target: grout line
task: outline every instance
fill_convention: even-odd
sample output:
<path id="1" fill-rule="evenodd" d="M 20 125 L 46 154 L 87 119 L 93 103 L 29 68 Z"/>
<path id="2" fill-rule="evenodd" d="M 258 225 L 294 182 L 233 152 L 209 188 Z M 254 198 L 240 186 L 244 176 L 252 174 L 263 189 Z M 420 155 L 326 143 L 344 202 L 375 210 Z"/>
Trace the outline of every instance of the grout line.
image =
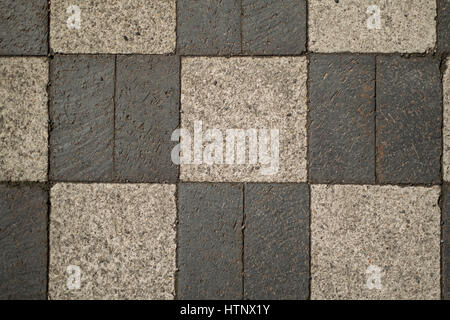
<path id="1" fill-rule="evenodd" d="M 374 174 L 375 184 L 379 183 L 378 182 L 378 176 L 377 172 L 378 170 L 377 165 L 378 165 L 377 138 L 377 56 L 375 56 L 374 65 Z"/>
<path id="2" fill-rule="evenodd" d="M 117 82 L 117 55 L 114 55 L 114 79 L 113 104 L 113 138 L 112 145 L 113 143 L 112 150 L 112 170 L 111 177 L 113 181 L 118 180 L 116 179 L 115 156 L 116 136 L 116 102 Z"/>
<path id="3" fill-rule="evenodd" d="M 242 236 L 241 258 L 241 262 L 242 286 L 242 298 L 240 299 L 244 300 L 245 298 L 245 267 L 244 263 L 245 259 L 245 233 L 246 223 L 245 202 L 245 189 L 246 183 L 242 183 L 242 192 L 243 196 L 242 201 L 243 207 L 242 214 L 243 212 L 241 228 Z"/>

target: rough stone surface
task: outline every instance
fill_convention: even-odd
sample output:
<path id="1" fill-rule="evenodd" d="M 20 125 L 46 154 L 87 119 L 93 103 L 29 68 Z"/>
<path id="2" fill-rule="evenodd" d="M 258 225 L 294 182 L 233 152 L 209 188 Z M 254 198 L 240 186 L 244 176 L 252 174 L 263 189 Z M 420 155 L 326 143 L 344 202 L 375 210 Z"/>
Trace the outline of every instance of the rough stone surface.
<path id="1" fill-rule="evenodd" d="M 253 300 L 270 299 L 307 299 L 309 294 L 309 187 L 305 184 L 247 184 L 245 190 L 244 267 L 244 298 Z"/>
<path id="2" fill-rule="evenodd" d="M 242 299 L 242 229 L 243 207 L 243 192 L 242 185 L 222 184 L 179 184 L 178 189 L 178 215 L 179 219 L 178 232 L 178 286 L 177 299 Z"/>
<path id="3" fill-rule="evenodd" d="M 176 250 L 175 233 L 176 207 L 175 196 L 176 187 L 172 185 L 114 184 L 56 184 L 51 190 L 50 239 L 49 299 L 172 299 L 174 295 L 175 255 Z M 81 288 L 69 290 L 66 284 L 68 280 L 67 267 L 71 265 L 81 267 Z"/>
<path id="4" fill-rule="evenodd" d="M 212 166 L 204 162 L 200 164 L 181 164 L 181 179 L 187 181 L 238 182 L 306 182 L 306 90 L 307 64 L 306 57 L 249 58 L 215 58 L 204 57 L 200 58 L 186 58 L 182 60 L 181 118 L 182 128 L 189 130 L 192 140 L 194 140 L 194 121 L 202 121 L 203 133 L 210 129 L 218 129 L 223 136 L 223 163 L 219 164 L 216 160 Z M 256 164 L 251 164 L 248 155 L 250 142 L 246 142 L 246 155 L 244 164 L 238 164 L 235 157 L 233 164 L 226 164 L 226 129 L 258 130 L 257 134 L 261 137 L 262 129 L 266 129 L 269 142 L 266 146 L 270 150 L 273 141 L 270 137 L 270 130 L 279 130 L 279 158 L 278 171 L 271 174 L 264 174 L 261 169 L 269 168 L 270 164 L 264 163 L 259 156 Z M 209 140 L 205 139 L 204 148 L 208 145 Z"/>
<path id="5" fill-rule="evenodd" d="M 446 65 L 446 69 L 443 78 L 444 109 L 443 118 L 444 122 L 443 135 L 444 144 L 443 153 L 443 167 L 444 181 L 450 181 L 450 58 L 447 58 Z"/>
<path id="6" fill-rule="evenodd" d="M 439 67 L 439 61 L 431 58 L 417 58 L 383 57 L 379 56 L 377 60 L 377 113 L 376 117 L 377 137 L 377 178 L 380 183 L 409 183 L 422 184 L 441 183 L 441 173 L 442 135 L 441 131 L 442 123 L 442 100 L 441 79 Z"/>
<path id="7" fill-rule="evenodd" d="M 219 0 L 200 1 L 194 0 L 178 0 L 177 8 L 178 14 L 178 22 L 177 29 L 178 41 L 177 46 L 179 54 L 188 55 L 226 55 L 239 54 L 241 51 L 241 38 L 240 34 L 241 12 L 241 4 L 240 0 L 229 0 L 225 1 Z"/>
<path id="8" fill-rule="evenodd" d="M 441 189 L 437 186 L 428 188 L 422 187 L 331 185 L 312 185 L 311 198 L 311 299 L 440 299 L 440 212 L 438 201 Z M 380 287 L 375 280 L 376 276 L 370 269 L 380 268 Z M 370 289 L 373 284 L 377 287 Z"/>
<path id="9" fill-rule="evenodd" d="M 75 0 L 52 0 L 51 5 L 50 36 L 50 46 L 55 52 L 62 53 L 130 53 L 161 54 L 174 52 L 176 45 L 176 0 L 155 0 L 143 2 L 139 0 L 93 0 L 89 1 Z M 78 6 L 80 10 L 81 20 L 79 29 L 68 28 L 68 20 L 73 14 L 67 13 L 69 6 Z"/>
<path id="10" fill-rule="evenodd" d="M 0 181 L 47 181 L 48 151 L 48 115 L 47 96 L 48 72 L 48 63 L 45 58 L 1 57 L 0 63 Z"/>
<path id="11" fill-rule="evenodd" d="M 375 183 L 375 116 L 375 57 L 356 55 L 311 55 L 309 70 L 310 123 L 309 132 L 309 181 L 315 183 Z"/>
<path id="12" fill-rule="evenodd" d="M 242 49 L 244 54 L 270 55 L 285 54 L 300 54 L 306 50 L 306 0 L 286 0 L 282 1 L 274 0 L 242 0 L 242 13 Z"/>
<path id="13" fill-rule="evenodd" d="M 178 175 L 178 167 L 171 161 L 171 151 L 176 143 L 171 141 L 171 134 L 179 126 L 179 58 L 174 56 L 169 57 L 153 56 L 120 56 L 117 61 L 116 123 L 115 146 L 115 175 L 118 180 L 138 182 L 176 182 Z"/>
<path id="14" fill-rule="evenodd" d="M 52 77 L 50 91 L 51 98 L 50 107 L 50 117 L 52 125 L 50 136 L 50 179 L 58 181 L 93 181 L 98 182 L 111 180 L 113 171 L 114 102 L 114 57 L 100 56 L 81 56 L 57 56 L 52 60 L 51 69 Z"/>
<path id="15" fill-rule="evenodd" d="M 442 234 L 442 259 L 441 257 L 442 265 L 442 298 L 446 300 L 450 300 L 450 185 L 444 185 L 442 195 L 443 193 L 442 228 L 441 230 Z"/>
<path id="16" fill-rule="evenodd" d="M 18 186 L 0 185 L 0 250 L 1 254 L 0 265 L 0 300 L 9 299 L 46 299 L 47 277 L 47 192 L 37 186 Z"/>
<path id="17" fill-rule="evenodd" d="M 397 0 L 393 1 L 383 0 L 347 0 L 343 1 L 327 0 L 309 0 L 309 50 L 316 52 L 424 52 L 435 49 L 436 35 L 436 0 Z M 380 29 L 369 29 L 367 20 L 374 15 L 367 13 L 368 7 L 376 4 L 380 10 Z"/>
<path id="18" fill-rule="evenodd" d="M 46 55 L 48 51 L 48 0 L 2 0 L 0 3 L 0 55 Z"/>
<path id="19" fill-rule="evenodd" d="M 449 28 L 450 22 L 450 2 L 447 0 L 439 0 L 438 3 L 438 48 L 439 52 L 446 52 L 446 53 L 450 52 L 450 32 Z"/>

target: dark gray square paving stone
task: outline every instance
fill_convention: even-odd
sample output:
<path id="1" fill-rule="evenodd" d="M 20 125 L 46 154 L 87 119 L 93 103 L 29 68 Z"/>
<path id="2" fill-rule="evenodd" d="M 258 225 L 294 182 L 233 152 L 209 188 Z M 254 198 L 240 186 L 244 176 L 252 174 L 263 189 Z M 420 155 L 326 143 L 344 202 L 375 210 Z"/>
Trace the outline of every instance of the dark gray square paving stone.
<path id="1" fill-rule="evenodd" d="M 310 106 L 309 119 L 309 180 L 314 183 L 375 183 L 375 120 L 374 116 L 375 106 L 375 60 L 374 56 L 354 55 L 340 55 L 312 55 L 310 60 L 309 81 Z"/>
<path id="2" fill-rule="evenodd" d="M 177 39 L 178 53 L 185 55 L 228 55 L 239 54 L 241 51 L 241 38 L 240 34 L 241 12 L 241 0 L 226 0 L 228 1 L 216 0 L 203 1 L 197 0 L 178 0 L 177 9 Z"/>
<path id="3" fill-rule="evenodd" d="M 449 28 L 450 22 L 450 2 L 447 0 L 439 0 L 438 5 L 438 51 L 442 53 L 442 52 L 446 52 L 446 53 L 450 52 L 450 32 Z"/>
<path id="4" fill-rule="evenodd" d="M 405 183 L 422 184 L 441 183 L 441 172 L 442 136 L 441 132 L 442 122 L 442 94 L 439 61 L 431 58 L 405 58 L 388 56 L 390 57 L 377 57 L 377 87 L 376 91 L 377 103 L 376 125 L 377 153 L 377 177 L 379 183 Z"/>
<path id="5" fill-rule="evenodd" d="M 309 295 L 309 189 L 307 184 L 247 184 L 245 188 L 244 270 L 244 298 L 249 299 L 307 299 Z"/>
<path id="6" fill-rule="evenodd" d="M 243 189 L 241 184 L 201 184 L 183 183 L 178 186 L 178 215 L 179 219 L 178 232 L 178 299 L 242 299 L 242 229 L 243 207 Z"/>
<path id="7" fill-rule="evenodd" d="M 446 184 L 442 187 L 443 189 L 442 224 L 442 255 L 441 259 L 442 267 L 442 298 L 446 300 L 450 300 L 450 185 Z"/>
<path id="8" fill-rule="evenodd" d="M 171 134 L 179 125 L 179 70 L 180 64 L 179 57 L 173 56 L 118 56 L 117 61 L 116 120 L 115 143 L 115 178 L 121 181 L 144 182 L 176 182 L 178 175 L 178 166 L 174 165 L 171 159 L 171 151 L 177 142 L 171 142 Z"/>
<path id="9" fill-rule="evenodd" d="M 51 63 L 50 110 L 51 127 L 50 138 L 50 179 L 58 181 L 93 181 L 98 182 L 111 181 L 113 172 L 114 103 L 114 57 L 109 56 L 55 56 Z"/>
<path id="10" fill-rule="evenodd" d="M 0 3 L 0 55 L 47 55 L 48 51 L 48 0 L 2 0 Z"/>
<path id="11" fill-rule="evenodd" d="M 0 262 L 0 299 L 46 299 L 47 277 L 47 205 L 48 197 L 47 192 L 37 185 L 29 186 L 22 186 L 0 185 L 0 251 L 1 255 Z"/>
<path id="12" fill-rule="evenodd" d="M 242 0 L 242 7 L 243 11 L 242 20 L 242 49 L 244 54 L 270 55 L 283 54 L 281 55 L 300 54 L 306 50 L 306 0 Z"/>

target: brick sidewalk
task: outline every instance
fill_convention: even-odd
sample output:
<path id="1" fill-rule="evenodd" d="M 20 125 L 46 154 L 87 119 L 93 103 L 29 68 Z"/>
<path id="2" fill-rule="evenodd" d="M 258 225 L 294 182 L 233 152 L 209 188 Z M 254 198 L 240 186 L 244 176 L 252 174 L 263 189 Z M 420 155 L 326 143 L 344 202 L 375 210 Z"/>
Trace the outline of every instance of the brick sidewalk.
<path id="1" fill-rule="evenodd" d="M 33 0 L 1 0 L 0 11 L 0 299 L 450 299 L 450 74 L 448 53 L 450 49 L 450 2 L 446 0 L 154 0 L 144 3 L 137 0 Z"/>

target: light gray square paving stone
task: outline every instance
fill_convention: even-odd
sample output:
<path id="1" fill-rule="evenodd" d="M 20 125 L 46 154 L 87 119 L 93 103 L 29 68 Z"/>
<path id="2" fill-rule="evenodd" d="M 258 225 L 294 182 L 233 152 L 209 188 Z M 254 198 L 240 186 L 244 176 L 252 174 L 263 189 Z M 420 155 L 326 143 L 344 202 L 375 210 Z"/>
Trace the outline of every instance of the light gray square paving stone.
<path id="1" fill-rule="evenodd" d="M 221 58 L 223 57 L 182 58 L 181 117 L 182 128 L 189 131 L 191 139 L 191 155 L 189 164 L 182 151 L 181 174 L 180 179 L 184 181 L 238 182 L 305 182 L 307 177 L 306 160 L 306 92 L 307 62 L 305 57 L 253 58 L 249 57 Z M 249 129 L 255 129 L 253 136 L 258 136 L 258 142 L 252 143 L 248 136 L 244 147 L 235 147 L 226 140 L 233 135 L 226 131 L 234 129 L 242 130 L 249 134 Z M 202 148 L 195 149 L 194 140 L 194 127 L 196 123 L 201 122 L 203 142 Z M 219 152 L 210 152 L 211 141 L 223 141 L 223 146 L 214 149 Z M 238 164 L 237 154 L 245 149 L 245 160 Z M 268 149 L 266 153 L 270 159 L 264 159 L 256 150 Z M 249 157 L 251 146 L 255 146 L 252 154 L 258 158 L 252 163 Z M 215 139 L 207 139 L 207 131 L 215 135 Z M 229 150 L 234 151 L 233 157 L 226 157 Z M 213 159 L 208 163 L 206 155 L 212 155 Z M 269 143 L 262 143 L 264 135 Z M 278 140 L 278 152 L 274 151 Z M 278 154 L 278 165 L 274 164 Z M 199 155 L 197 164 L 195 155 Z M 211 131 L 216 128 L 217 134 Z M 278 131 L 278 139 L 275 137 Z M 235 139 L 235 145 L 239 139 Z"/>
<path id="2" fill-rule="evenodd" d="M 314 52 L 409 52 L 426 52 L 434 49 L 436 42 L 436 0 L 343 0 L 339 1 L 331 0 L 309 0 L 309 49 Z"/>
<path id="3" fill-rule="evenodd" d="M 48 98 L 47 94 L 48 74 L 48 62 L 46 58 L 26 57 L 0 57 L 0 181 L 47 181 L 48 129 Z"/>
<path id="4" fill-rule="evenodd" d="M 441 215 L 439 205 L 440 187 L 419 187 L 340 185 L 312 185 L 311 196 L 311 299 L 440 299 L 440 223 Z"/>
<path id="5" fill-rule="evenodd" d="M 171 53 L 175 51 L 176 41 L 176 0 L 154 0 L 150 1 L 128 0 L 111 0 L 107 1 L 101 0 L 86 1 L 82 0 L 52 0 L 51 4 L 50 25 L 50 46 L 53 51 L 59 53 L 129 53 L 158 54 Z M 79 15 L 79 26 L 75 21 L 77 12 Z"/>
<path id="6" fill-rule="evenodd" d="M 175 222 L 176 218 L 175 185 L 141 184 L 57 184 L 51 189 L 50 238 L 49 299 L 173 299 L 176 262 Z M 80 287 L 76 287 L 76 272 L 74 268 L 78 267 L 81 272 Z"/>

